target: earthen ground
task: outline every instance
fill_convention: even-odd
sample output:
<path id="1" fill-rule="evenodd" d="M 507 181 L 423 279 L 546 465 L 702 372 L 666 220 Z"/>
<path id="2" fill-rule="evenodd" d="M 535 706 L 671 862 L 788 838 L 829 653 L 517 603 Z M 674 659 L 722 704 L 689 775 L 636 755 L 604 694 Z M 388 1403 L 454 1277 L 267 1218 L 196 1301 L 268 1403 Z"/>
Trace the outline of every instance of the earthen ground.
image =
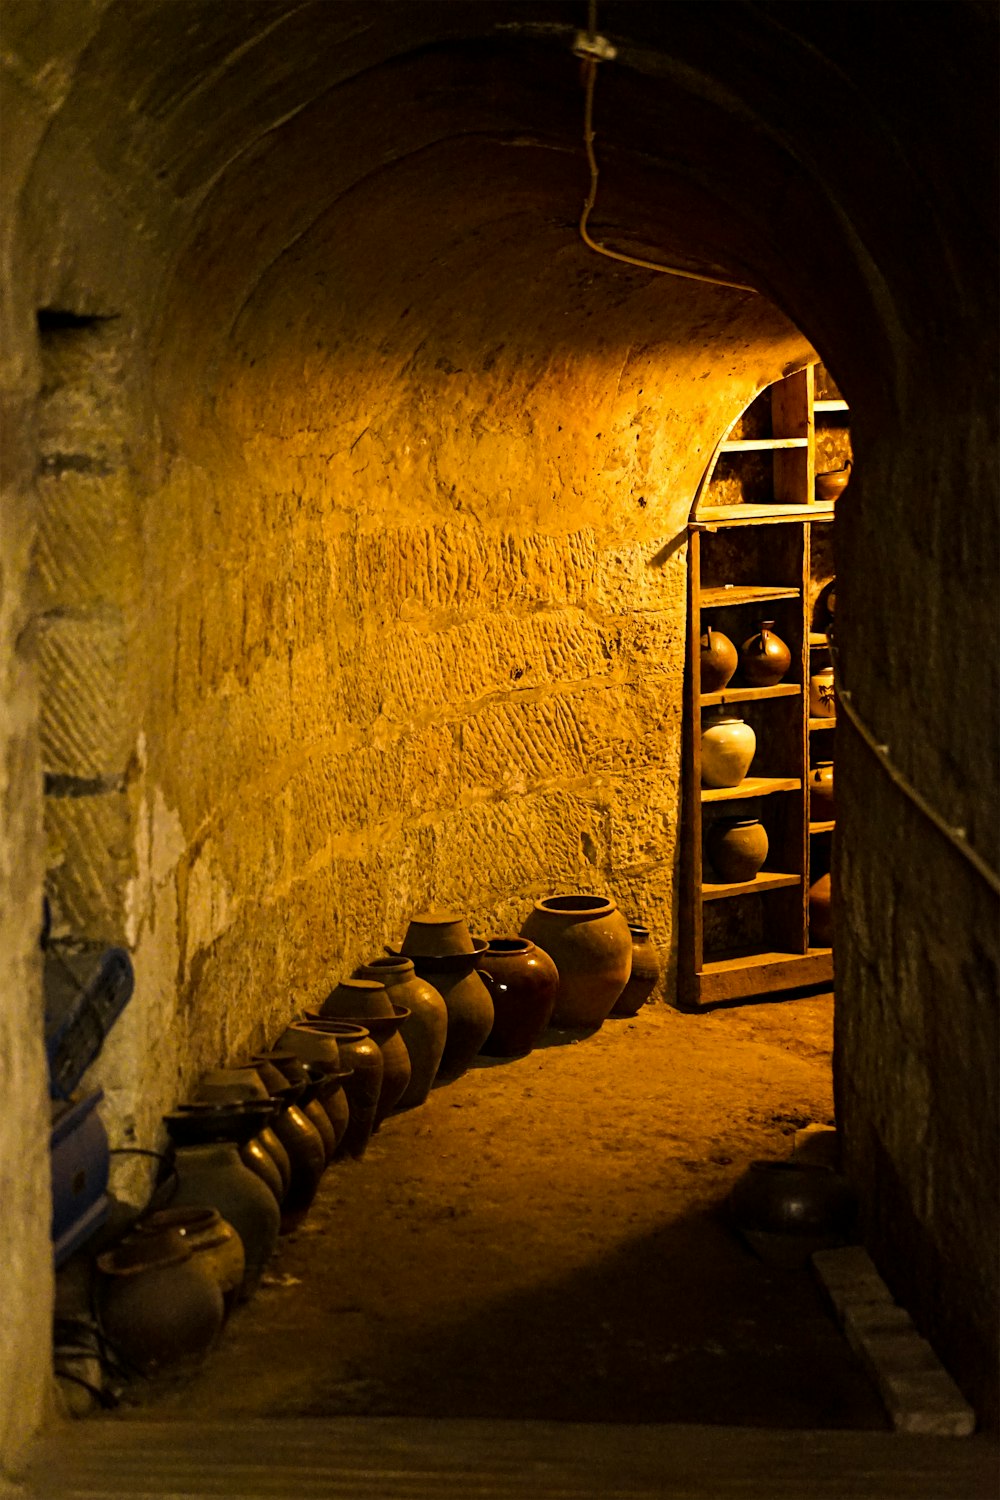
<path id="1" fill-rule="evenodd" d="M 724 1207 L 727 1191 L 751 1159 L 788 1156 L 796 1127 L 831 1120 L 832 996 L 823 994 L 692 1015 L 649 1005 L 633 1020 L 609 1021 L 597 1034 L 550 1033 L 545 1046 L 517 1061 L 480 1062 L 459 1081 L 435 1090 L 425 1107 L 388 1120 L 363 1159 L 330 1169 L 304 1228 L 282 1241 L 259 1293 L 231 1321 L 220 1344 L 193 1380 L 132 1387 L 119 1413 L 162 1419 L 363 1415 L 699 1423 L 802 1428 L 886 1426 L 879 1399 L 845 1343 L 809 1271 L 778 1270 L 758 1262 L 731 1233 Z"/>

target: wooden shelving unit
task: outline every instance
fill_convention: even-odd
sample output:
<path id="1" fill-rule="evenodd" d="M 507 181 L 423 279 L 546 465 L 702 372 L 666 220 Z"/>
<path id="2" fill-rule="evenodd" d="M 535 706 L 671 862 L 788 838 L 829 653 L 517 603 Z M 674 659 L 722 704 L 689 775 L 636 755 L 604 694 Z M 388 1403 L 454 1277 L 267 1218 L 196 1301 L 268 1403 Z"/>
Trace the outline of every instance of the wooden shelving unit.
<path id="1" fill-rule="evenodd" d="M 684 806 L 679 1003 L 688 1009 L 833 980 L 833 950 L 809 944 L 808 887 L 828 848 L 833 820 L 809 820 L 809 765 L 831 757 L 827 738 L 817 741 L 823 753 L 813 753 L 813 733 L 835 727 L 835 720 L 810 717 L 808 687 L 812 655 L 829 648 L 826 632 L 814 626 L 816 599 L 823 586 L 833 506 L 814 502 L 815 411 L 846 412 L 838 396 L 815 402 L 813 366 L 777 382 L 755 400 L 717 447 L 697 493 L 689 524 L 689 639 L 684 746 Z M 707 624 L 726 633 L 737 647 L 756 632 L 765 617 L 792 651 L 792 664 L 780 684 L 762 689 L 742 682 L 739 671 L 723 691 L 701 692 L 700 639 Z M 748 775 L 733 789 L 701 786 L 702 711 L 720 704 L 732 705 L 755 730 L 758 746 Z M 742 815 L 759 817 L 768 833 L 770 853 L 753 880 L 726 883 L 713 871 L 704 850 L 704 835 L 714 819 Z M 744 479 L 740 465 L 753 466 L 752 482 Z"/>

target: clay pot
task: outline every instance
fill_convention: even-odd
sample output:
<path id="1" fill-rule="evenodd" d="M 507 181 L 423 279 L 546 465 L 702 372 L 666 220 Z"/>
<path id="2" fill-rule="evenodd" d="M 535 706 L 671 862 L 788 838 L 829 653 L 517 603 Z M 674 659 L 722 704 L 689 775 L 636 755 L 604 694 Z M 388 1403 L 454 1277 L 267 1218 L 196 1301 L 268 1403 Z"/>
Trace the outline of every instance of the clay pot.
<path id="1" fill-rule="evenodd" d="M 323 1019 L 348 1019 L 363 1026 L 369 1017 L 387 1017 L 393 1014 L 392 1004 L 383 981 L 370 977 L 352 977 L 339 982 L 322 1003 L 318 1011 L 318 1016 Z"/>
<path id="2" fill-rule="evenodd" d="M 836 712 L 834 673 L 832 667 L 826 667 L 811 675 L 809 690 L 811 716 L 819 718 L 835 718 Z"/>
<path id="3" fill-rule="evenodd" d="M 762 866 L 767 856 L 769 845 L 766 831 L 757 819 L 720 819 L 712 823 L 706 835 L 706 844 L 711 864 L 722 882 L 751 881 Z"/>
<path id="4" fill-rule="evenodd" d="M 418 914 L 411 920 L 400 948 L 402 954 L 413 958 L 468 954 L 475 951 L 466 920 L 461 914 L 443 910 L 429 910 Z"/>
<path id="5" fill-rule="evenodd" d="M 777 685 L 785 675 L 791 664 L 791 652 L 787 645 L 775 634 L 773 621 L 763 621 L 757 634 L 745 640 L 740 650 L 740 667 L 745 681 L 753 686 L 764 687 Z"/>
<path id="6" fill-rule="evenodd" d="M 279 1207 L 284 1199 L 286 1184 L 273 1153 L 267 1149 L 259 1135 L 242 1145 L 239 1149 L 242 1162 L 263 1181 L 273 1194 Z M 281 1148 L 287 1163 L 287 1154 Z"/>
<path id="7" fill-rule="evenodd" d="M 387 956 L 373 959 L 356 971 L 357 977 L 375 980 L 385 985 L 392 1001 L 409 1009 L 409 1016 L 400 1024 L 400 1033 L 410 1058 L 411 1078 L 397 1105 L 398 1110 L 419 1106 L 425 1101 L 438 1071 L 447 1036 L 448 1014 L 443 998 L 434 986 L 416 974 L 413 959 Z"/>
<path id="8" fill-rule="evenodd" d="M 290 1052 L 304 1062 L 317 1062 L 335 1068 L 341 1067 L 337 1036 L 326 1028 L 318 1027 L 311 1021 L 297 1021 L 290 1024 L 281 1034 L 275 1043 L 274 1050 L 278 1052 Z"/>
<path id="9" fill-rule="evenodd" d="M 537 902 L 521 928 L 521 935 L 538 944 L 553 960 L 559 973 L 559 987 L 550 1024 L 560 1028 L 594 1028 L 601 1025 L 625 989 L 632 965 L 632 937 L 625 919 L 612 900 L 591 893 L 548 897 Z"/>
<path id="10" fill-rule="evenodd" d="M 133 1366 L 147 1374 L 183 1362 L 199 1362 L 213 1345 L 222 1326 L 224 1314 L 223 1297 L 218 1283 L 203 1256 L 195 1256 L 177 1229 L 162 1229 L 145 1235 L 137 1235 L 115 1249 L 98 1256 L 97 1305 L 102 1328 L 118 1352 Z"/>
<path id="11" fill-rule="evenodd" d="M 830 874 L 825 874 L 812 883 L 809 890 L 808 906 L 809 922 L 809 939 L 812 947 L 831 947 L 833 942 L 832 902 L 831 879 Z"/>
<path id="12" fill-rule="evenodd" d="M 534 1048 L 550 1021 L 559 987 L 559 973 L 551 957 L 534 943 L 524 938 L 490 938 L 488 947 L 479 958 L 477 968 L 489 976 L 489 987 L 494 1009 L 494 1024 L 480 1051 L 490 1056 L 513 1057 L 525 1055 Z"/>
<path id="13" fill-rule="evenodd" d="M 856 1198 L 845 1178 L 830 1168 L 793 1161 L 754 1161 L 735 1184 L 728 1199 L 731 1216 L 742 1236 L 761 1258 L 789 1267 L 801 1265 L 817 1250 L 845 1244 L 852 1234 L 856 1212 Z"/>
<path id="14" fill-rule="evenodd" d="M 411 1068 L 408 1053 L 398 1029 L 408 1014 L 405 1007 L 397 1006 L 393 1016 L 366 1017 L 364 1024 L 382 1054 L 383 1066 L 383 1076 L 373 1124 L 373 1131 L 377 1131 L 386 1117 L 396 1108 L 411 1081 Z"/>
<path id="15" fill-rule="evenodd" d="M 265 1264 L 276 1246 L 280 1224 L 280 1211 L 274 1195 L 261 1178 L 242 1162 L 237 1144 L 229 1140 L 181 1147 L 175 1151 L 174 1162 L 177 1175 L 177 1187 L 171 1206 L 207 1206 L 216 1208 L 238 1233 L 244 1247 L 245 1269 L 241 1295 L 244 1299 L 255 1289 Z"/>
<path id="16" fill-rule="evenodd" d="M 723 690 L 734 674 L 739 661 L 734 643 L 722 632 L 707 626 L 700 639 L 700 689 L 703 694 Z"/>
<path id="17" fill-rule="evenodd" d="M 632 960 L 630 976 L 625 988 L 609 1014 L 615 1018 L 631 1017 L 637 1014 L 652 992 L 660 978 L 662 971 L 658 951 L 651 939 L 649 931 L 645 926 L 630 924 L 629 929 L 632 939 Z"/>
<path id="18" fill-rule="evenodd" d="M 281 1208 L 281 1234 L 293 1232 L 302 1223 L 314 1198 L 327 1163 L 327 1156 L 322 1137 L 315 1123 L 297 1104 L 288 1103 L 275 1115 L 271 1127 L 288 1154 L 291 1168 L 291 1177 Z"/>
<path id="19" fill-rule="evenodd" d="M 363 1156 L 371 1136 L 382 1084 L 383 1060 L 381 1051 L 365 1027 L 344 1021 L 316 1021 L 315 1026 L 336 1040 L 343 1068 L 350 1071 L 350 1077 L 344 1080 L 343 1089 L 349 1108 L 349 1122 L 338 1143 L 337 1156 L 349 1155 L 358 1160 Z"/>
<path id="20" fill-rule="evenodd" d="M 484 939 L 475 938 L 473 952 L 431 956 L 412 956 L 418 978 L 428 981 L 441 996 L 446 1008 L 448 1020 L 446 1040 L 437 1074 L 437 1081 L 455 1080 L 468 1069 L 493 1027 L 494 1014 L 491 996 L 475 966 L 488 945 Z M 390 955 L 400 956 L 390 948 Z"/>
<path id="21" fill-rule="evenodd" d="M 704 717 L 701 744 L 701 785 L 707 788 L 733 787 L 739 785 L 746 775 L 756 750 L 756 737 L 752 728 L 730 710 L 721 708 Z"/>
<path id="22" fill-rule="evenodd" d="M 242 1242 L 236 1230 L 213 1207 L 169 1207 L 154 1213 L 137 1224 L 128 1239 L 155 1234 L 165 1229 L 177 1230 L 193 1254 L 200 1256 L 219 1285 L 227 1315 L 235 1301 L 243 1282 L 245 1271 L 245 1255 Z"/>
<path id="23" fill-rule="evenodd" d="M 812 821 L 828 821 L 834 818 L 834 765 L 832 761 L 817 763 L 812 769 L 808 778 L 809 796 L 809 816 Z"/>
<path id="24" fill-rule="evenodd" d="M 815 497 L 818 502 L 827 503 L 834 502 L 840 495 L 846 487 L 850 478 L 852 463 L 847 459 L 841 468 L 815 474 Z"/>

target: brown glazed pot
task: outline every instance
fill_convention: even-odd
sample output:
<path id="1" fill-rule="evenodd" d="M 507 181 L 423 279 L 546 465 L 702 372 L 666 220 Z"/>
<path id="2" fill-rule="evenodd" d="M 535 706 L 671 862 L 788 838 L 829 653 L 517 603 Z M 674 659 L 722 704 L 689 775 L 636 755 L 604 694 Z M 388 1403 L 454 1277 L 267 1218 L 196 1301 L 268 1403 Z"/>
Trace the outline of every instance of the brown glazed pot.
<path id="1" fill-rule="evenodd" d="M 164 1229 L 138 1236 L 97 1257 L 98 1278 L 97 1303 L 102 1328 L 117 1350 L 134 1367 L 146 1373 L 202 1359 L 215 1342 L 224 1320 L 223 1296 L 217 1280 L 203 1257 L 194 1254 L 177 1229 Z"/>
<path id="2" fill-rule="evenodd" d="M 171 1206 L 212 1206 L 235 1228 L 242 1242 L 245 1256 L 245 1274 L 240 1296 L 243 1300 L 252 1293 L 277 1242 L 281 1218 L 278 1204 L 271 1190 L 257 1174 L 243 1163 L 237 1143 L 230 1141 L 219 1141 L 206 1144 L 176 1148 L 174 1160 L 178 1183 Z"/>
<path id="3" fill-rule="evenodd" d="M 529 939 L 493 937 L 478 961 L 478 969 L 489 976 L 494 1013 L 494 1024 L 481 1050 L 486 1055 L 504 1057 L 523 1056 L 532 1050 L 549 1024 L 559 985 L 559 974 L 551 957 Z"/>
<path id="4" fill-rule="evenodd" d="M 158 1233 L 164 1229 L 177 1230 L 193 1254 L 200 1256 L 219 1285 L 227 1315 L 236 1299 L 243 1282 L 245 1270 L 245 1255 L 241 1239 L 234 1228 L 214 1208 L 186 1206 L 161 1210 L 140 1221 L 128 1237 L 128 1242 L 134 1238 Z"/>
<path id="5" fill-rule="evenodd" d="M 850 460 L 846 460 L 844 465 L 838 469 L 815 474 L 815 494 L 817 501 L 825 503 L 835 502 L 849 482 L 852 464 Z"/>
<path id="6" fill-rule="evenodd" d="M 808 905 L 810 944 L 815 947 L 831 947 L 833 939 L 831 878 L 829 874 L 825 874 L 810 885 Z"/>
<path id="7" fill-rule="evenodd" d="M 369 977 L 352 977 L 341 981 L 329 993 L 316 1014 L 321 1019 L 347 1019 L 364 1026 L 370 1017 L 388 1017 L 393 1015 L 392 1003 L 382 980 Z"/>
<path id="8" fill-rule="evenodd" d="M 817 762 L 811 771 L 808 779 L 809 795 L 809 816 L 812 821 L 826 821 L 834 819 L 834 762 Z"/>
<path id="9" fill-rule="evenodd" d="M 521 935 L 536 943 L 553 959 L 561 980 L 550 1024 L 556 1027 L 572 1029 L 593 1028 L 601 1025 L 622 993 L 629 979 L 632 957 L 632 939 L 627 922 L 612 900 L 591 893 L 548 897 L 537 902 L 521 928 Z"/>
<path id="10" fill-rule="evenodd" d="M 474 952 L 474 946 L 465 917 L 453 911 L 436 909 L 422 912 L 412 918 L 400 948 L 402 955 L 416 958 L 466 954 Z"/>
<path id="11" fill-rule="evenodd" d="M 785 676 L 791 664 L 791 653 L 789 648 L 774 632 L 774 621 L 763 621 L 757 634 L 747 639 L 740 649 L 740 666 L 744 679 L 753 686 L 764 687 L 776 685 Z"/>
<path id="12" fill-rule="evenodd" d="M 261 1179 L 272 1192 L 279 1207 L 284 1198 L 287 1183 L 280 1170 L 274 1154 L 264 1143 L 260 1134 L 239 1147 L 241 1161 Z M 287 1163 L 287 1155 L 275 1136 L 274 1141 L 280 1148 Z"/>
<path id="13" fill-rule="evenodd" d="M 337 1156 L 349 1155 L 357 1160 L 363 1156 L 371 1136 L 382 1084 L 383 1066 L 382 1052 L 365 1027 L 344 1021 L 318 1020 L 312 1024 L 337 1041 L 342 1067 L 351 1071 L 351 1076 L 344 1080 L 343 1090 L 349 1107 L 348 1126 L 338 1143 Z"/>
<path id="14" fill-rule="evenodd" d="M 363 1026 L 380 1050 L 383 1065 L 382 1078 L 372 1129 L 377 1131 L 386 1117 L 396 1108 L 411 1080 L 411 1068 L 408 1053 L 399 1032 L 399 1027 L 408 1014 L 406 1007 L 396 1006 L 392 1015 L 348 1018 L 344 1019 Z"/>
<path id="15" fill-rule="evenodd" d="M 488 945 L 484 939 L 475 938 L 473 952 L 430 956 L 413 955 L 414 971 L 441 995 L 446 1008 L 448 1020 L 446 1041 L 437 1073 L 437 1081 L 451 1081 L 464 1074 L 478 1053 L 493 1027 L 494 1015 L 491 996 L 475 966 Z M 396 957 L 401 956 L 390 948 L 389 953 Z"/>
<path id="16" fill-rule="evenodd" d="M 447 1038 L 448 1012 L 441 994 L 427 980 L 417 976 L 413 960 L 402 956 L 373 959 L 356 971 L 357 977 L 376 981 L 385 985 L 393 1002 L 407 1008 L 411 1014 L 400 1025 L 400 1033 L 410 1058 L 411 1078 L 397 1105 L 398 1110 L 416 1107 L 425 1101 L 438 1071 Z"/>
<path id="17" fill-rule="evenodd" d="M 709 625 L 700 638 L 700 689 L 702 693 L 721 691 L 729 682 L 735 673 L 738 663 L 737 649 L 730 638 L 720 631 L 712 629 Z"/>
<path id="18" fill-rule="evenodd" d="M 767 834 L 759 820 L 751 818 L 725 818 L 713 822 L 706 833 L 706 846 L 712 866 L 722 882 L 739 882 L 752 880 L 765 862 L 769 846 Z"/>
<path id="19" fill-rule="evenodd" d="M 281 1207 L 281 1234 L 290 1233 L 302 1223 L 314 1198 L 327 1161 L 326 1152 L 322 1138 L 315 1124 L 297 1104 L 287 1103 L 273 1118 L 271 1127 L 288 1154 L 291 1167 L 291 1179 Z"/>
<path id="20" fill-rule="evenodd" d="M 625 988 L 610 1013 L 613 1018 L 633 1017 L 646 1001 L 660 979 L 662 971 L 658 951 L 650 936 L 649 929 L 640 925 L 630 925 L 629 929 L 632 939 L 632 959 L 630 976 Z"/>

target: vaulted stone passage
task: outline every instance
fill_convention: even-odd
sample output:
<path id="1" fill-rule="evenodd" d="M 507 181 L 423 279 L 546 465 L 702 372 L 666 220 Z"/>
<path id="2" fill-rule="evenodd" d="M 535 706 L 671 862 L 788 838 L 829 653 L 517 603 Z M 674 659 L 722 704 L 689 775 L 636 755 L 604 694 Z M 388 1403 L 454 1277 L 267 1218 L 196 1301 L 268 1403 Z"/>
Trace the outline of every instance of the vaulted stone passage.
<path id="1" fill-rule="evenodd" d="M 32 996 L 44 805 L 48 877 L 58 931 L 131 946 L 141 984 L 96 1073 L 123 1141 L 149 1142 L 159 1116 L 198 1070 L 259 1040 L 429 898 L 459 902 L 484 928 L 510 925 L 531 896 L 555 886 L 606 888 L 649 919 L 669 957 L 674 917 L 685 564 L 680 531 L 710 447 L 755 391 L 819 350 L 851 400 L 857 474 L 839 518 L 843 668 L 858 707 L 918 785 L 985 850 L 997 823 L 978 702 L 993 667 L 996 398 L 978 348 L 995 289 L 971 102 L 989 97 L 990 24 L 977 6 L 920 7 L 878 25 L 819 7 L 602 5 L 600 23 L 620 49 L 598 78 L 597 129 L 604 171 L 594 231 L 624 250 L 753 282 L 761 296 L 661 276 L 594 257 L 574 229 L 585 184 L 574 4 L 253 4 L 105 0 L 47 19 L 11 0 L 4 63 L 15 125 L 7 148 L 4 409 L 17 430 L 3 501 L 6 806 L 17 810 L 3 854 L 11 969 Z M 858 743 L 845 736 L 836 753 L 847 813 L 840 828 L 840 1121 L 878 1250 L 890 1265 L 906 1220 L 906 1294 L 969 1387 L 993 1401 L 990 1183 L 994 1180 L 996 930 L 989 891 L 923 824 Z M 4 1022 L 14 1103 L 8 1154 L 35 1153 L 42 1183 L 46 1129 L 36 1007 L 19 997 Z M 24 1191 L 9 1226 L 17 1287 L 45 1252 L 46 1202 Z M 44 1376 L 44 1352 L 25 1371 L 13 1432 L 30 1427 Z M 44 1346 L 44 1315 L 17 1296 L 14 1348 Z"/>

